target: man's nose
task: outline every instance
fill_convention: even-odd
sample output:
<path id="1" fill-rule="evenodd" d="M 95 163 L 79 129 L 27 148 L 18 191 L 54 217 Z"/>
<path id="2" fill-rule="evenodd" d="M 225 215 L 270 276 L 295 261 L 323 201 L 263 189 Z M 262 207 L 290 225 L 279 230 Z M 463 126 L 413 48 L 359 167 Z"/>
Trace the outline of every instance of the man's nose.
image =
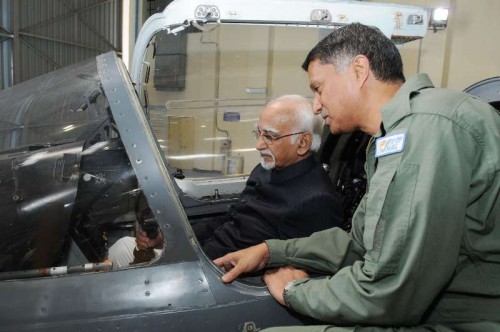
<path id="1" fill-rule="evenodd" d="M 320 114 L 323 108 L 323 107 L 320 101 L 318 96 L 315 96 L 313 103 L 313 112 L 315 115 Z"/>
<path id="2" fill-rule="evenodd" d="M 259 151 L 267 148 L 267 144 L 264 141 L 261 135 L 259 135 L 256 143 L 256 149 Z"/>

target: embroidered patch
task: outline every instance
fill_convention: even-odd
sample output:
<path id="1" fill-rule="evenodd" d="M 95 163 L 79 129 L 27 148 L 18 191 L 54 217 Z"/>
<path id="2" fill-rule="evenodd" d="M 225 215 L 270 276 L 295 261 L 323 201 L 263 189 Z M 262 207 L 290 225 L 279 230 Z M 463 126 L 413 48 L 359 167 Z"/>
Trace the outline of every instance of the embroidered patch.
<path id="1" fill-rule="evenodd" d="M 405 142 L 406 132 L 400 133 L 378 138 L 376 141 L 376 150 L 375 157 L 380 157 L 392 154 L 399 153 L 403 151 Z"/>

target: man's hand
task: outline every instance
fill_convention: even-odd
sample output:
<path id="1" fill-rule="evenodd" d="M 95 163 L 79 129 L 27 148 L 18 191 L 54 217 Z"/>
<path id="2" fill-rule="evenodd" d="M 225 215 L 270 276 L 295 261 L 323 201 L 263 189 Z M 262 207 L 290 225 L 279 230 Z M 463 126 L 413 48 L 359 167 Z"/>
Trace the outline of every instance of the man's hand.
<path id="1" fill-rule="evenodd" d="M 298 279 L 308 278 L 310 276 L 303 270 L 297 269 L 293 267 L 289 266 L 285 266 L 278 269 L 269 270 L 264 274 L 263 279 L 267 286 L 270 293 L 280 304 L 285 305 L 283 297 L 283 292 L 285 287 L 288 282 Z"/>
<path id="2" fill-rule="evenodd" d="M 162 249 L 163 247 L 163 239 L 164 241 L 163 235 L 161 231 L 158 231 L 158 236 L 154 239 L 152 239 L 148 238 L 146 232 L 140 230 L 136 236 L 136 245 L 138 250 L 143 250 L 149 248 L 158 249 Z"/>
<path id="3" fill-rule="evenodd" d="M 266 265 L 269 260 L 269 251 L 267 245 L 264 243 L 231 253 L 214 260 L 215 264 L 227 272 L 222 278 L 222 281 L 227 283 L 231 282 L 243 273 L 245 273 L 260 270 Z"/>

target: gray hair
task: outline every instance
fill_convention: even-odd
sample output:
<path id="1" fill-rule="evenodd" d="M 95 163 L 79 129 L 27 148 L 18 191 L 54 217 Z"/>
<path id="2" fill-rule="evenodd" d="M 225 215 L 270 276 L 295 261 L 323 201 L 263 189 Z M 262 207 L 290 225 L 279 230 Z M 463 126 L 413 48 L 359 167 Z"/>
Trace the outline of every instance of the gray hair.
<path id="1" fill-rule="evenodd" d="M 295 132 L 300 132 L 302 131 L 311 133 L 312 141 L 310 151 L 314 152 L 318 150 L 321 143 L 321 136 L 323 125 L 323 121 L 320 115 L 313 114 L 311 102 L 306 98 L 300 95 L 290 94 L 292 95 L 284 95 L 271 101 L 271 103 L 281 101 L 290 103 L 294 105 L 293 112 L 295 125 L 292 129 Z M 291 135 L 291 142 L 294 144 L 297 140 L 299 135 Z"/>

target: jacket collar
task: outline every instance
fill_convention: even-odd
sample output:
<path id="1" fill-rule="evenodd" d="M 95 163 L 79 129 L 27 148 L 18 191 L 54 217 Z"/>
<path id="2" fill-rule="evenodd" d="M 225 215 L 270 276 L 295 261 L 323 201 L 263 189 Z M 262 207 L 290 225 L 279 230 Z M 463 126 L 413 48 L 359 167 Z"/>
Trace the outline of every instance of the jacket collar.
<path id="1" fill-rule="evenodd" d="M 304 159 L 289 166 L 279 170 L 278 169 L 274 169 L 267 171 L 266 182 L 273 183 L 277 183 L 284 182 L 303 174 L 308 172 L 315 164 L 314 155 L 312 155 Z"/>
<path id="2" fill-rule="evenodd" d="M 375 136 L 381 136 L 382 132 L 391 130 L 397 123 L 401 119 L 410 114 L 411 110 L 410 105 L 410 100 L 415 96 L 419 94 L 419 91 L 425 88 L 432 88 L 434 87 L 430 79 L 427 74 L 418 74 L 411 77 L 404 83 L 390 102 L 381 108 L 382 117 L 381 132 Z"/>

